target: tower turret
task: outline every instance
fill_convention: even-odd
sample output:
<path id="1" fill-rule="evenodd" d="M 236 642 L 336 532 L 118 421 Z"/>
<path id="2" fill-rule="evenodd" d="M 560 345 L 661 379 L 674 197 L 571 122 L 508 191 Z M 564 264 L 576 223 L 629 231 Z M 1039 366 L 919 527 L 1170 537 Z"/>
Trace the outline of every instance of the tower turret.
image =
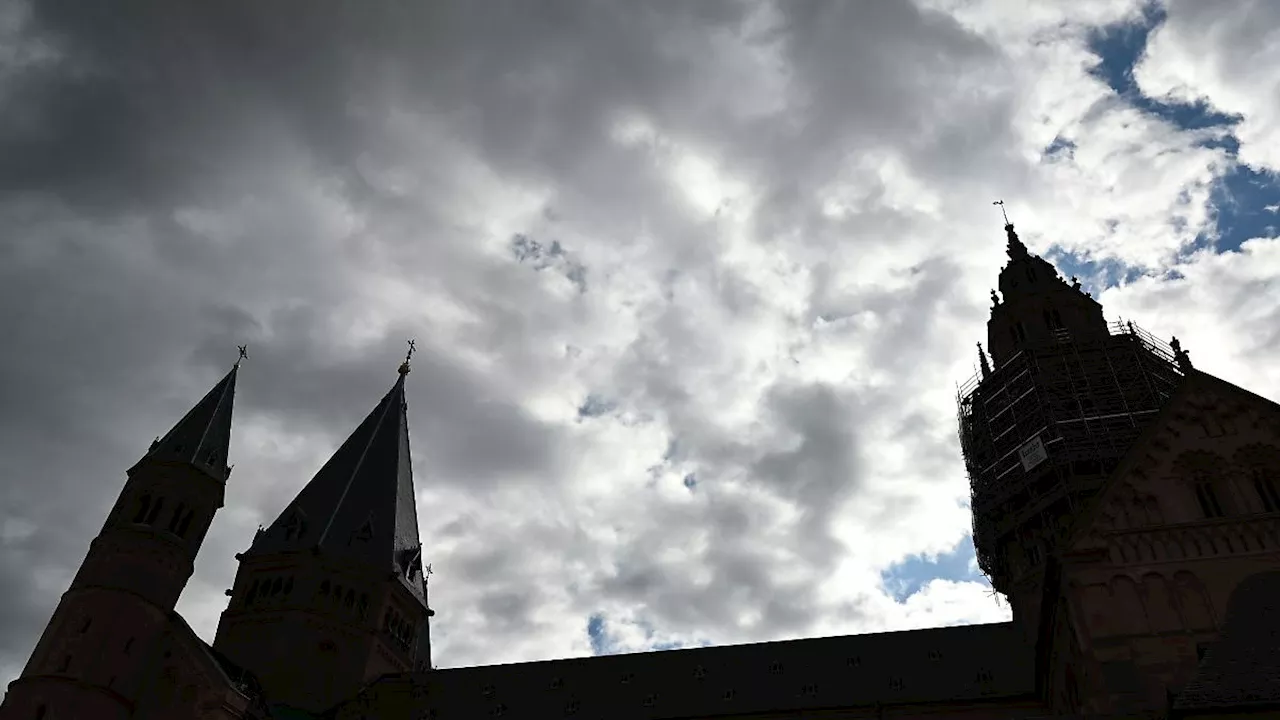
<path id="1" fill-rule="evenodd" d="M 146 679 L 146 659 L 155 651 L 177 601 L 193 571 L 195 559 L 216 511 L 221 508 L 230 467 L 227 463 L 236 379 L 239 362 L 170 431 L 153 442 L 146 453 L 127 473 L 127 481 L 68 590 L 64 594 L 19 679 L 11 683 L 0 717 L 7 718 L 130 718 Z"/>
<path id="2" fill-rule="evenodd" d="M 994 364 L 999 366 L 1026 345 L 1065 340 L 1093 341 L 1103 338 L 1110 334 L 1100 304 L 1080 288 L 1078 281 L 1070 285 L 1060 277 L 1051 263 L 1029 252 L 1018 236 L 1013 225 L 1005 224 L 1009 261 L 999 275 L 999 287 L 1003 301 L 995 304 L 988 322 L 988 345 Z"/>
<path id="3" fill-rule="evenodd" d="M 366 682 L 382 674 L 430 668 L 429 616 L 421 546 L 418 535 L 405 398 L 407 358 L 393 387 L 271 525 L 258 531 L 249 550 L 237 556 L 240 564 L 228 607 L 222 615 L 213 647 L 258 676 L 269 700 L 305 710 L 318 712 L 353 694 Z"/>
<path id="4" fill-rule="evenodd" d="M 1002 297 L 994 296 L 987 333 L 991 364 L 962 387 L 958 397 L 960 437 L 971 484 L 974 540 L 979 564 L 996 589 L 1009 597 L 1015 616 L 1034 628 L 1045 559 L 1057 550 L 1061 533 L 1102 483 L 1182 380 L 1173 350 L 1130 323 L 1106 323 L 1100 304 L 1073 282 L 1062 281 L 1053 265 L 1028 250 L 1009 222 L 1005 225 L 1009 260 L 998 278 Z"/>

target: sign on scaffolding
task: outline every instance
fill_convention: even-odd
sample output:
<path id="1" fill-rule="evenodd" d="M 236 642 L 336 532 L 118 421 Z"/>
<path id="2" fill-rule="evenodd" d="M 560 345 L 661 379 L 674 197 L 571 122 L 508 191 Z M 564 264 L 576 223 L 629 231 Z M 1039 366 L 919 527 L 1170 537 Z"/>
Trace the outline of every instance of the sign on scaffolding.
<path id="1" fill-rule="evenodd" d="M 1024 471 L 1029 471 L 1047 459 L 1047 450 L 1038 435 L 1019 448 L 1019 455 Z"/>

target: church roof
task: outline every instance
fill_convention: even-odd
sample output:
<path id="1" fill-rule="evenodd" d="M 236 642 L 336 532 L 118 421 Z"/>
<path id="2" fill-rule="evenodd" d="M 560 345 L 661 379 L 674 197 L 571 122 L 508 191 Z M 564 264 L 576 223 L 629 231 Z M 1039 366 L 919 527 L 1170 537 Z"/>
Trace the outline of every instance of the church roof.
<path id="1" fill-rule="evenodd" d="M 1230 599 L 1219 641 L 1208 648 L 1198 670 L 1174 702 L 1174 710 L 1180 714 L 1195 710 L 1206 710 L 1227 708 L 1238 709 L 1261 706 L 1280 708 L 1280 642 L 1280 572 L 1275 571 L 1256 574 L 1245 579 L 1235 591 Z"/>
<path id="2" fill-rule="evenodd" d="M 1010 622 L 727 646 L 697 648 L 502 665 L 433 670 L 425 674 L 428 702 L 441 720 L 490 716 L 499 713 L 512 719 L 562 717 L 568 711 L 583 717 L 685 718 L 748 714 L 765 711 L 810 711 L 824 708 L 950 702 L 1025 702 L 1034 705 L 1033 651 Z"/>
<path id="3" fill-rule="evenodd" d="M 146 454 L 134 467 L 150 462 L 189 464 L 221 482 L 225 482 L 230 473 L 228 457 L 236 380 L 239 366 L 238 362 L 168 433 L 154 441 Z"/>
<path id="4" fill-rule="evenodd" d="M 279 516 L 254 542 L 251 554 L 261 554 L 312 549 L 341 556 L 396 574 L 411 593 L 425 604 L 425 599 L 412 472 L 404 385 L 407 363 L 393 387 Z"/>

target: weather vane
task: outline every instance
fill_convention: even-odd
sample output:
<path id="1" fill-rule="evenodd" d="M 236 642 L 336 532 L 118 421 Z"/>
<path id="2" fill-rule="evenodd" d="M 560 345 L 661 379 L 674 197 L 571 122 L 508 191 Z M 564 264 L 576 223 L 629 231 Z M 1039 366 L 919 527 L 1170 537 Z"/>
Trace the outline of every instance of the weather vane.
<path id="1" fill-rule="evenodd" d="M 1006 225 L 1010 224 L 1005 207 L 1005 202 L 1002 200 L 998 200 L 991 203 L 994 205 L 999 205 Z"/>
<path id="2" fill-rule="evenodd" d="M 248 359 L 247 350 L 247 344 L 243 345 L 239 345 L 237 346 L 239 354 L 236 364 L 238 366 L 241 360 Z"/>

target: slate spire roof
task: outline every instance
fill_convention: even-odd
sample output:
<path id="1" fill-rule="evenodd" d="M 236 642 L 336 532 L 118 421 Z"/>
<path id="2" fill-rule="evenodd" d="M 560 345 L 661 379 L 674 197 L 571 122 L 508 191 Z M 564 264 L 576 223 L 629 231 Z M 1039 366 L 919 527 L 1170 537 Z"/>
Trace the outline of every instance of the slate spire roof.
<path id="1" fill-rule="evenodd" d="M 227 374 L 164 436 L 153 441 L 148 451 L 129 472 L 131 474 L 144 464 L 153 462 L 188 464 L 221 482 L 225 482 L 231 472 L 227 462 L 229 449 L 235 389 L 239 363 L 238 361 Z"/>
<path id="2" fill-rule="evenodd" d="M 409 370 L 407 360 L 392 388 L 271 525 L 258 534 L 249 553 L 256 554 L 309 550 L 353 560 L 395 575 L 425 606 L 425 593 L 415 505 L 404 384 Z"/>

